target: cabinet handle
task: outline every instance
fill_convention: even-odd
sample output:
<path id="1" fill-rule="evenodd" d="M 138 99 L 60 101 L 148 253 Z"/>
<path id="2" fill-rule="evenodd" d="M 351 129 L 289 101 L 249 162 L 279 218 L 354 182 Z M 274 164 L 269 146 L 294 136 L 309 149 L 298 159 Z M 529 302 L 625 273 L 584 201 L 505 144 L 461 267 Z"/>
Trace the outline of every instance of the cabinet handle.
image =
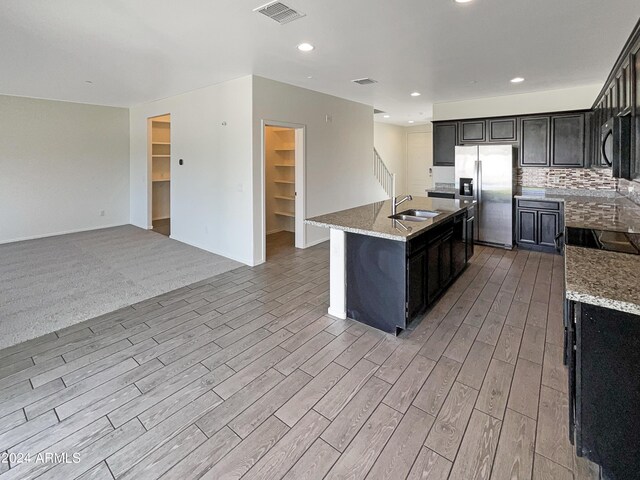
<path id="1" fill-rule="evenodd" d="M 565 233 L 561 232 L 557 234 L 554 239 L 555 246 L 557 251 L 560 253 L 562 252 L 562 247 L 560 241 L 560 239 L 565 235 L 563 234 Z"/>

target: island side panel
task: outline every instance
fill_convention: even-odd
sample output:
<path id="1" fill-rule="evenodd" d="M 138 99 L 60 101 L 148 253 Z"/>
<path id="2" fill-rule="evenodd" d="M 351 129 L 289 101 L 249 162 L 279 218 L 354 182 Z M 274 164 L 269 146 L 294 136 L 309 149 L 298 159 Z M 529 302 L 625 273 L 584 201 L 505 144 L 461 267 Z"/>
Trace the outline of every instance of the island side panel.
<path id="1" fill-rule="evenodd" d="M 346 256 L 345 231 L 331 228 L 330 231 L 330 300 L 328 311 L 329 314 L 337 318 L 346 319 L 347 315 L 346 306 Z"/>
<path id="2" fill-rule="evenodd" d="M 395 334 L 398 328 L 406 328 L 406 243 L 392 240 L 351 233 L 346 234 L 347 272 L 347 316 L 384 331 Z"/>

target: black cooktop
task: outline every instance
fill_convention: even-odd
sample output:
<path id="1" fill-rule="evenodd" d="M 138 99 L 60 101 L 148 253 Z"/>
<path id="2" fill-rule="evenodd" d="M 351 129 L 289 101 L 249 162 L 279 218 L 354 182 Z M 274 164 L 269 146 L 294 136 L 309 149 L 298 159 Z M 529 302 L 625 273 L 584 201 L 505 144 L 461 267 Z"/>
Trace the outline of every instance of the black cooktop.
<path id="1" fill-rule="evenodd" d="M 565 244 L 570 245 L 616 252 L 640 255 L 640 234 L 615 231 L 567 227 L 565 234 Z"/>

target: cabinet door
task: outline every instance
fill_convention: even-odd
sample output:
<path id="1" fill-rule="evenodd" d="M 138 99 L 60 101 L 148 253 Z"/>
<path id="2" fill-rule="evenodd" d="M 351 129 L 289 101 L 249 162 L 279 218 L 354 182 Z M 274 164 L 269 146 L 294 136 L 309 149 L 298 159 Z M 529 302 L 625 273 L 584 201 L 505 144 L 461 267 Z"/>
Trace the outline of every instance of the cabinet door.
<path id="1" fill-rule="evenodd" d="M 521 166 L 549 166 L 549 162 L 550 117 L 526 117 L 521 119 L 520 126 L 521 144 L 519 153 Z"/>
<path id="2" fill-rule="evenodd" d="M 440 123 L 433 126 L 433 166 L 455 166 L 455 147 L 457 143 L 457 123 Z"/>
<path id="3" fill-rule="evenodd" d="M 566 167 L 584 167 L 585 135 L 585 119 L 583 114 L 576 114 L 570 115 L 552 116 L 551 121 L 551 166 Z"/>
<path id="4" fill-rule="evenodd" d="M 488 130 L 489 142 L 494 142 L 498 143 L 505 142 L 513 142 L 517 141 L 517 122 L 516 118 L 502 118 L 498 119 L 492 119 L 488 120 Z"/>
<path id="5" fill-rule="evenodd" d="M 448 234 L 442 241 L 440 248 L 440 283 L 442 288 L 446 287 L 450 282 L 453 277 L 452 258 L 452 253 L 453 239 L 452 234 Z"/>
<path id="6" fill-rule="evenodd" d="M 538 236 L 537 243 L 541 246 L 543 246 L 555 248 L 555 238 L 559 231 L 559 212 L 538 211 Z"/>
<path id="7" fill-rule="evenodd" d="M 523 244 L 530 244 L 535 245 L 537 242 L 537 210 L 517 209 L 517 242 Z"/>
<path id="8" fill-rule="evenodd" d="M 410 256 L 407 260 L 407 319 L 413 318 L 424 310 L 427 305 L 427 288 L 426 284 L 427 280 L 427 252 L 425 248 Z"/>
<path id="9" fill-rule="evenodd" d="M 466 216 L 461 216 L 461 217 L 454 219 L 454 227 L 452 249 L 452 267 L 453 271 L 452 274 L 454 277 L 461 273 L 466 264 L 466 247 L 465 240 Z"/>
<path id="10" fill-rule="evenodd" d="M 427 300 L 430 305 L 434 301 L 442 290 L 442 286 L 440 282 L 440 248 L 441 242 L 437 241 L 429 246 L 427 252 Z"/>
<path id="11" fill-rule="evenodd" d="M 470 261 L 474 254 L 474 232 L 475 218 L 471 217 L 467 219 L 466 224 L 465 244 L 466 246 L 466 262 Z"/>
<path id="12" fill-rule="evenodd" d="M 486 141 L 486 125 L 484 120 L 478 120 L 476 121 L 465 121 L 459 122 L 459 129 L 460 143 L 480 143 Z"/>

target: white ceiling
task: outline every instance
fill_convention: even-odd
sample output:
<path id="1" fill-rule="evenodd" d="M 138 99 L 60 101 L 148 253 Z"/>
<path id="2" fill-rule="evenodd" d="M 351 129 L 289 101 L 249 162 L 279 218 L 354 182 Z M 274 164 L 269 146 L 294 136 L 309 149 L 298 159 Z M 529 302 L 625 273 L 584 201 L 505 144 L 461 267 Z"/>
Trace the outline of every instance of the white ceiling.
<path id="1" fill-rule="evenodd" d="M 432 103 L 576 86 L 603 82 L 640 14 L 639 0 L 477 0 L 462 6 L 451 0 L 283 0 L 308 16 L 283 26 L 251 10 L 267 0 L 1 0 L 0 5 L 0 93 L 117 106 L 130 106 L 166 97 L 249 74 L 255 74 L 373 105 L 391 114 L 390 122 L 405 124 L 410 118 L 418 123 L 431 117 Z M 297 51 L 296 45 L 304 41 L 314 44 L 317 48 L 307 55 Z M 349 80 L 370 76 L 380 83 L 362 87 Z M 527 80 L 515 86 L 508 80 L 519 75 Z M 421 97 L 409 97 L 411 91 L 421 91 Z"/>

